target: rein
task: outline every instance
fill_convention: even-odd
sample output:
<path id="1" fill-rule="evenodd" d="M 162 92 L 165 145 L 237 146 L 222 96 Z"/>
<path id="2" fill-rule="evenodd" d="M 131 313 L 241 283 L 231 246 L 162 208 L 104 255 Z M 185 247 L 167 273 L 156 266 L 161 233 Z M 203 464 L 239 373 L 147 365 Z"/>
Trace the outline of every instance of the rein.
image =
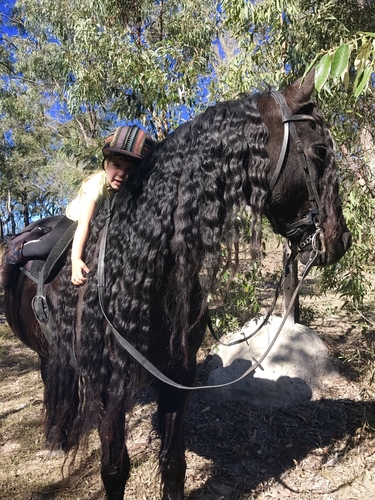
<path id="1" fill-rule="evenodd" d="M 294 124 L 295 121 L 316 121 L 312 116 L 303 114 L 297 115 L 292 115 L 283 95 L 276 91 L 271 91 L 271 96 L 280 107 L 284 126 L 284 135 L 280 154 L 277 165 L 269 186 L 272 191 L 280 175 L 285 159 L 290 135 L 293 139 L 297 148 L 299 161 L 304 171 L 310 204 L 310 212 L 300 220 L 285 226 L 287 239 L 294 238 L 303 233 L 313 225 L 316 230 L 300 243 L 300 247 L 310 245 L 312 249 L 307 263 L 302 273 L 301 279 L 293 294 L 288 307 L 284 314 L 280 325 L 270 344 L 259 360 L 235 380 L 222 384 L 207 386 L 186 386 L 175 382 L 160 371 L 150 362 L 121 335 L 110 320 L 106 311 L 104 294 L 105 290 L 105 257 L 108 228 L 111 221 L 116 194 L 107 202 L 108 212 L 100 246 L 98 261 L 98 291 L 99 303 L 104 317 L 120 345 L 142 366 L 152 375 L 161 381 L 175 388 L 186 390 L 196 390 L 220 388 L 231 385 L 243 379 L 258 368 L 272 349 L 287 319 L 304 280 L 320 254 L 325 251 L 324 236 L 320 227 L 319 214 L 321 207 L 320 198 L 313 180 L 311 170 Z M 257 333 L 267 321 L 276 302 L 279 290 L 277 290 L 272 308 L 260 326 L 246 338 L 232 342 L 229 346 L 246 341 Z M 295 257 L 293 252 L 290 257 Z M 211 332 L 213 331 L 211 323 Z M 281 287 L 281 279 L 279 285 Z"/>
<path id="2" fill-rule="evenodd" d="M 99 303 L 104 317 L 111 329 L 116 339 L 123 348 L 142 366 L 153 376 L 170 386 L 184 390 L 196 390 L 220 388 L 229 386 L 243 379 L 258 368 L 267 356 L 274 345 L 287 319 L 302 284 L 305 278 L 319 255 L 320 251 L 316 243 L 318 232 L 314 236 L 312 243 L 313 249 L 311 253 L 310 258 L 303 271 L 301 279 L 292 296 L 288 309 L 286 310 L 281 323 L 272 341 L 259 360 L 239 377 L 236 379 L 223 384 L 202 386 L 187 386 L 177 383 L 169 378 L 150 362 L 131 344 L 121 335 L 107 315 L 104 293 L 105 289 L 105 255 L 108 229 L 110 224 L 116 195 L 113 195 L 112 203 L 108 198 L 108 211 L 99 251 L 98 264 L 98 293 Z"/>

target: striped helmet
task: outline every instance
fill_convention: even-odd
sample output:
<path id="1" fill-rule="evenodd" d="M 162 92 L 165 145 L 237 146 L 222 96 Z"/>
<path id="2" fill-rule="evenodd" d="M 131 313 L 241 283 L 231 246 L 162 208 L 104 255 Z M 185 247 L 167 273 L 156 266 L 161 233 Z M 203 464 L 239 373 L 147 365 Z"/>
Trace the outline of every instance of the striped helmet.
<path id="1" fill-rule="evenodd" d="M 106 138 L 104 146 L 102 151 L 104 156 L 118 156 L 140 160 L 147 154 L 155 143 L 150 136 L 136 125 L 130 126 L 120 126 Z"/>

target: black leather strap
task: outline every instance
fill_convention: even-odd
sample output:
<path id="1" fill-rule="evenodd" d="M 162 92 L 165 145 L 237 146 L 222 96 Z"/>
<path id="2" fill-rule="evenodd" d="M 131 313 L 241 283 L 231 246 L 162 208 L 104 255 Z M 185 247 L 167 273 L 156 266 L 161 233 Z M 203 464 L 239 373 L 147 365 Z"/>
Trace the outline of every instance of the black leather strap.
<path id="1" fill-rule="evenodd" d="M 283 141 L 277 165 L 270 183 L 270 189 L 272 191 L 280 175 L 285 158 L 290 134 L 291 133 L 297 145 L 298 153 L 303 153 L 304 159 L 302 162 L 302 166 L 307 165 L 306 158 L 304 154 L 303 147 L 298 148 L 298 143 L 301 145 L 298 135 L 293 122 L 298 121 L 316 121 L 311 115 L 304 114 L 292 115 L 283 94 L 277 91 L 271 91 L 270 95 L 280 107 L 282 115 L 282 121 L 284 125 L 284 132 Z"/>
<path id="2" fill-rule="evenodd" d="M 170 386 L 184 390 L 200 390 L 220 388 L 229 386 L 243 379 L 258 368 L 269 353 L 276 341 L 287 319 L 302 284 L 310 269 L 313 265 L 319 253 L 312 253 L 309 261 L 306 265 L 300 282 L 297 287 L 291 299 L 290 304 L 282 319 L 282 321 L 272 341 L 269 346 L 263 354 L 259 361 L 255 360 L 256 362 L 238 378 L 229 382 L 222 384 L 207 386 L 187 386 L 177 383 L 169 378 L 159 370 L 150 362 L 121 335 L 108 317 L 105 306 L 104 294 L 105 292 L 105 264 L 106 242 L 109 225 L 111 221 L 112 213 L 116 195 L 114 195 L 112 202 L 108 201 L 107 207 L 108 211 L 106 222 L 104 227 L 100 246 L 98 264 L 98 294 L 100 306 L 104 317 L 111 329 L 114 336 L 121 346 L 142 366 L 152 375 L 159 380 Z"/>
<path id="3" fill-rule="evenodd" d="M 298 135 L 294 122 L 297 121 L 315 121 L 313 116 L 305 114 L 292 115 L 284 96 L 279 91 L 271 91 L 270 95 L 280 107 L 282 115 L 282 121 L 284 124 L 284 134 L 283 141 L 277 165 L 269 185 L 272 192 L 278 180 L 285 160 L 289 137 L 291 137 L 296 145 L 299 161 L 304 173 L 309 198 L 310 210 L 308 214 L 301 219 L 289 224 L 285 224 L 285 234 L 288 239 L 293 239 L 302 234 L 306 229 L 314 225 L 316 229 L 320 227 L 319 215 L 323 212 L 320 197 L 317 191 L 312 172 L 301 141 Z"/>

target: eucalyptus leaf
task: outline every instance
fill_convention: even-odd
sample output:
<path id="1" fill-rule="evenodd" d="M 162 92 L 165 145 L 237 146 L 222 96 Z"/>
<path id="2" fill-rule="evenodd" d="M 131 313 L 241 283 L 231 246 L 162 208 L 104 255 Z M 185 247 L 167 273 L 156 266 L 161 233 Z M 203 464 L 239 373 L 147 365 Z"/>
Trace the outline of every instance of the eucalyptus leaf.
<path id="1" fill-rule="evenodd" d="M 318 92 L 320 92 L 327 80 L 330 74 L 331 68 L 331 58 L 330 54 L 326 53 L 322 58 L 318 64 L 316 68 L 315 75 L 315 87 Z"/>
<path id="2" fill-rule="evenodd" d="M 355 90 L 354 95 L 355 98 L 358 98 L 361 93 L 366 89 L 373 71 L 373 68 L 369 67 L 366 67 L 364 71 L 357 87 Z"/>
<path id="3" fill-rule="evenodd" d="M 337 79 L 341 77 L 341 76 L 348 67 L 350 51 L 349 46 L 350 45 L 344 44 L 337 49 L 333 55 L 332 60 L 332 67 L 331 71 L 332 77 Z"/>

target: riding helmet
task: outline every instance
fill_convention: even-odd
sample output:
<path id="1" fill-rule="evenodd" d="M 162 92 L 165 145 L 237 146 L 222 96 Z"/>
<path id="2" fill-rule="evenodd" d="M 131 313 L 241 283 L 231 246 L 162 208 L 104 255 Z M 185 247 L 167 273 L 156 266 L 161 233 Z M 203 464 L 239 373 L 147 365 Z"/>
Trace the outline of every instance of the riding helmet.
<path id="1" fill-rule="evenodd" d="M 120 126 L 105 139 L 105 143 L 102 151 L 104 156 L 117 156 L 140 160 L 147 154 L 155 143 L 147 133 L 136 125 L 130 126 Z"/>

